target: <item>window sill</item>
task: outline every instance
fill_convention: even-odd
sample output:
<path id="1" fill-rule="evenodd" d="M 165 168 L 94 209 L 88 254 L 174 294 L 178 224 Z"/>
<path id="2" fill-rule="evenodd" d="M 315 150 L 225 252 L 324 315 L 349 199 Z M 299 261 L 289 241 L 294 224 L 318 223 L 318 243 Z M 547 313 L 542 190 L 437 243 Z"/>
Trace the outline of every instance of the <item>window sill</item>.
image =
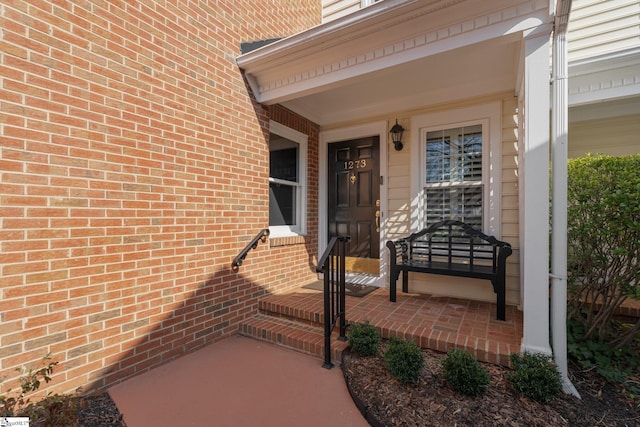
<path id="1" fill-rule="evenodd" d="M 269 238 L 269 243 L 270 247 L 287 246 L 293 245 L 304 244 L 306 240 L 305 236 L 299 235 L 292 235 L 290 236 L 277 236 Z"/>

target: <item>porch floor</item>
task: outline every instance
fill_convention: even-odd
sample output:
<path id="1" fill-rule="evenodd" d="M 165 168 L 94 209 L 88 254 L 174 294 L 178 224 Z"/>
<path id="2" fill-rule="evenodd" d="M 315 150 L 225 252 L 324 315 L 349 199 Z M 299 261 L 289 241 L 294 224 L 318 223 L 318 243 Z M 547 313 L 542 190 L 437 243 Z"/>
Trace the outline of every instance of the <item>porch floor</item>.
<path id="1" fill-rule="evenodd" d="M 359 298 L 346 296 L 347 323 L 355 323 L 367 320 L 379 329 L 383 338 L 395 336 L 413 340 L 422 347 L 444 352 L 454 348 L 466 349 L 482 361 L 509 366 L 509 357 L 511 353 L 519 353 L 523 330 L 522 312 L 511 306 L 506 307 L 506 321 L 496 320 L 496 304 L 453 298 L 419 294 L 405 294 L 398 291 L 396 303 L 389 302 L 389 289 L 380 288 L 366 296 Z M 261 311 L 267 314 L 304 321 L 311 324 L 322 324 L 323 292 L 299 288 L 295 288 L 289 291 L 263 298 L 260 302 Z"/>

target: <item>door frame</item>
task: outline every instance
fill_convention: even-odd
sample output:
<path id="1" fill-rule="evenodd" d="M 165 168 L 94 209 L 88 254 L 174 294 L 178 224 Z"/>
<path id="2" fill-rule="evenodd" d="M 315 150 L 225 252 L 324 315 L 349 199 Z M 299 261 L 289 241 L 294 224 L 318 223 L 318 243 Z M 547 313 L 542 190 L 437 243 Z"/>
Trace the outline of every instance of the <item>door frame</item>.
<path id="1" fill-rule="evenodd" d="M 347 282 L 358 283 L 382 287 L 386 286 L 387 265 L 388 255 L 385 249 L 388 202 L 387 155 L 388 133 L 387 129 L 388 125 L 387 121 L 377 121 L 354 126 L 321 131 L 319 135 L 319 162 L 318 201 L 318 259 L 326 248 L 328 243 L 328 144 L 343 141 L 371 136 L 379 136 L 379 165 L 380 175 L 384 178 L 380 187 L 381 212 L 380 235 L 380 270 L 378 276 L 373 276 L 355 273 L 347 272 Z"/>

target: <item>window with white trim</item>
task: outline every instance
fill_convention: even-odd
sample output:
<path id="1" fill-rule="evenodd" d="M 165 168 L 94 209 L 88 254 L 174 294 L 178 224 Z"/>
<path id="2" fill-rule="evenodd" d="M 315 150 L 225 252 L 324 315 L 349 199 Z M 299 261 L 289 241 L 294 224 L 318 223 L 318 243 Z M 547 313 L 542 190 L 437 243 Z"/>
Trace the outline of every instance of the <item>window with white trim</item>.
<path id="1" fill-rule="evenodd" d="M 478 123 L 433 130 L 423 130 L 421 134 L 424 164 L 423 183 L 424 221 L 426 226 L 445 219 L 455 219 L 466 223 L 478 229 L 483 229 L 484 221 L 483 215 L 484 209 L 483 150 L 483 125 Z"/>
<path id="2" fill-rule="evenodd" d="M 270 154 L 269 177 L 269 226 L 272 237 L 305 234 L 306 230 L 306 182 L 307 160 L 307 136 L 303 134 L 276 122 L 270 122 L 269 150 Z"/>

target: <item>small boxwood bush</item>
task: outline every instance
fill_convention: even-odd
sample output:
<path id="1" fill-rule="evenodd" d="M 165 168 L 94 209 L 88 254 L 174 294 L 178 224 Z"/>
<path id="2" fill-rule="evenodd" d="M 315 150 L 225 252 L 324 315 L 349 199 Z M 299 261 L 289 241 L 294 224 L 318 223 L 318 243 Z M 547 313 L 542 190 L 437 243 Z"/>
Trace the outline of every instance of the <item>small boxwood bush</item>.
<path id="1" fill-rule="evenodd" d="M 446 379 L 456 391 L 466 395 L 477 395 L 485 391 L 490 381 L 489 375 L 480 365 L 476 358 L 468 352 L 463 350 L 453 349 L 442 362 Z"/>
<path id="2" fill-rule="evenodd" d="M 546 403 L 550 401 L 562 391 L 561 377 L 559 372 L 546 355 L 530 353 L 525 353 L 521 355 L 511 354 L 511 361 L 515 370 L 506 377 L 512 384 L 516 392 L 542 403 Z"/>
<path id="3" fill-rule="evenodd" d="M 349 342 L 353 351 L 362 356 L 376 356 L 379 350 L 381 339 L 380 335 L 376 328 L 367 321 L 352 325 L 349 332 L 348 337 Z"/>
<path id="4" fill-rule="evenodd" d="M 412 341 L 401 339 L 397 337 L 391 337 L 384 358 L 388 369 L 393 376 L 404 383 L 415 383 L 419 378 L 424 362 L 424 356 L 419 347 Z"/>

